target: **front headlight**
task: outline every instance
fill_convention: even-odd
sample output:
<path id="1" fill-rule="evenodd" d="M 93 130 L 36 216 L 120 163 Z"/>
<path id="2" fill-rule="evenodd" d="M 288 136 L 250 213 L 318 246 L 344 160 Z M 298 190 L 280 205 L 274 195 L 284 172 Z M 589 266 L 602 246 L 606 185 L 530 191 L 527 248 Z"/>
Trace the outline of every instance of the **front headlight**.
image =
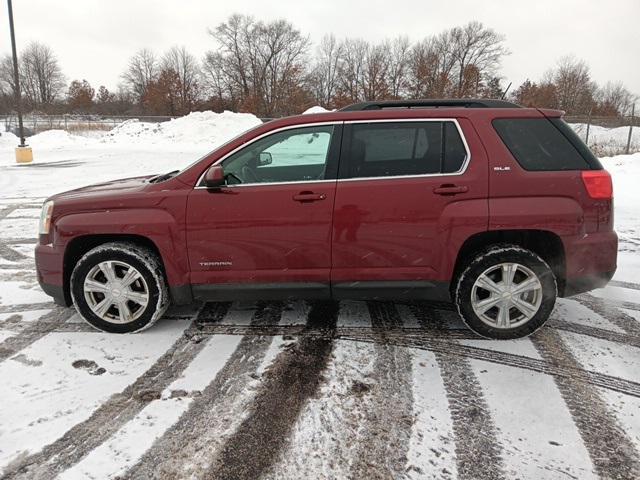
<path id="1" fill-rule="evenodd" d="M 50 230 L 52 214 L 54 205 L 54 201 L 46 201 L 43 205 L 40 218 L 39 227 L 39 235 L 48 235 Z"/>

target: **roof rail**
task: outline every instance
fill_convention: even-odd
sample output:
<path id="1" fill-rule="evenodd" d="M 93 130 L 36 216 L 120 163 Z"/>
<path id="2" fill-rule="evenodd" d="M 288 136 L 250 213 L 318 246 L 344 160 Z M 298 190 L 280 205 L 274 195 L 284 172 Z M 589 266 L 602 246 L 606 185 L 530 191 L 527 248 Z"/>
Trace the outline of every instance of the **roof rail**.
<path id="1" fill-rule="evenodd" d="M 514 103 L 502 100 L 488 99 L 423 99 L 421 100 L 400 100 L 363 102 L 349 105 L 339 111 L 351 111 L 378 110 L 388 108 L 422 108 L 426 107 L 437 108 L 453 107 L 472 108 L 522 108 Z"/>

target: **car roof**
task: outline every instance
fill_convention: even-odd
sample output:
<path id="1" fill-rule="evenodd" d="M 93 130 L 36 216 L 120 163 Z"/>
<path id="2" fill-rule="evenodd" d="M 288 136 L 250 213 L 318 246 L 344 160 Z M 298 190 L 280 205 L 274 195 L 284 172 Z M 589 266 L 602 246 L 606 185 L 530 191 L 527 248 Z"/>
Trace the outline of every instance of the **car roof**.
<path id="1" fill-rule="evenodd" d="M 552 117 L 560 117 L 565 112 L 554 110 L 516 107 L 510 108 L 489 108 L 483 107 L 479 108 L 467 107 L 438 107 L 436 108 L 389 108 L 370 110 L 341 110 L 322 113 L 304 114 L 276 119 L 268 122 L 263 126 L 269 130 L 293 125 L 329 122 L 370 121 L 410 119 L 419 119 L 440 118 L 444 119 L 455 118 L 484 118 L 490 120 L 494 118 L 539 118 L 543 116 Z"/>

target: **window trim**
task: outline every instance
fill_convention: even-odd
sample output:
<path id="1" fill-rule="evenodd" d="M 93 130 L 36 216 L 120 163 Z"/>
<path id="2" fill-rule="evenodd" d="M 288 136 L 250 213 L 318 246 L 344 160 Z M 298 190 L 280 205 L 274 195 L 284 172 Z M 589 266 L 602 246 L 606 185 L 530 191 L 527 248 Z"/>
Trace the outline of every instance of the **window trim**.
<path id="1" fill-rule="evenodd" d="M 237 147 L 206 167 L 195 184 L 194 189 L 210 189 L 202 184 L 207 170 L 213 166 L 221 163 L 231 156 L 265 137 L 288 130 L 320 126 L 341 126 L 345 123 L 342 121 L 331 121 L 327 122 L 320 122 L 290 125 L 271 130 L 260 135 Z M 313 183 L 335 182 L 337 179 L 321 179 L 319 180 L 305 180 L 286 182 L 271 182 L 253 183 L 226 185 L 223 188 L 235 188 L 277 185 L 289 185 Z M 328 164 L 331 146 L 330 142 L 327 160 Z M 332 135 L 331 142 L 334 142 L 334 136 Z"/>
<path id="2" fill-rule="evenodd" d="M 461 139 L 466 152 L 466 156 L 464 161 L 459 170 L 455 172 L 445 173 L 413 174 L 409 175 L 396 175 L 368 177 L 338 178 L 338 182 L 368 181 L 375 180 L 404 179 L 430 177 L 440 177 L 459 176 L 464 174 L 468 168 L 471 158 L 471 152 L 467 142 L 466 138 L 457 118 L 413 118 L 391 119 L 351 120 L 343 122 L 346 125 L 351 124 L 374 123 L 409 123 L 432 122 L 452 122 L 455 126 Z M 341 153 L 340 164 L 344 161 Z"/>
<path id="3" fill-rule="evenodd" d="M 236 188 L 266 186 L 306 184 L 313 183 L 334 183 L 377 180 L 441 177 L 451 177 L 463 175 L 468 168 L 472 155 L 463 131 L 457 118 L 453 117 L 428 118 L 420 117 L 418 118 L 384 119 L 367 119 L 340 121 L 317 122 L 284 126 L 264 133 L 237 147 L 209 165 L 199 177 L 193 189 L 210 189 L 202 184 L 206 172 L 211 166 L 219 164 L 232 155 L 266 136 L 293 129 L 327 125 L 342 126 L 351 124 L 374 123 L 408 123 L 431 122 L 452 122 L 456 126 L 466 152 L 466 158 L 458 172 L 445 173 L 423 174 L 388 176 L 347 178 L 340 178 L 328 179 L 285 182 L 272 182 L 225 185 L 224 188 Z M 341 148 L 339 162 L 343 161 Z M 340 136 L 344 137 L 344 130 Z"/>

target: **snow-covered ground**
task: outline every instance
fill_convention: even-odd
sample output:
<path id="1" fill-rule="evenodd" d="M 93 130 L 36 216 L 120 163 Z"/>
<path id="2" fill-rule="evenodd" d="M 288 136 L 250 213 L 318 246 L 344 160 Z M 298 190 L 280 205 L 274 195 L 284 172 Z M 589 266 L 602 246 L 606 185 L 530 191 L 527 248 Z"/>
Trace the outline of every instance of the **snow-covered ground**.
<path id="1" fill-rule="evenodd" d="M 32 259 L 39 207 L 46 196 L 90 183 L 181 168 L 242 131 L 260 122 L 255 116 L 204 112 L 160 125 L 127 122 L 103 137 L 84 138 L 53 131 L 31 138 L 36 163 L 28 167 L 14 165 L 15 136 L 0 135 L 0 467 L 0 474 L 10 478 L 333 478 L 484 479 L 640 478 L 640 188 L 640 154 L 601 159 L 615 180 L 616 228 L 620 236 L 619 269 L 611 286 L 591 294 L 560 300 L 548 325 L 529 339 L 499 342 L 479 339 L 465 329 L 450 308 L 423 303 L 405 304 L 347 301 L 336 305 L 299 302 L 271 302 L 194 305 L 172 309 L 157 325 L 142 334 L 121 336 L 99 333 L 85 325 L 73 310 L 54 306 L 37 285 Z"/>

